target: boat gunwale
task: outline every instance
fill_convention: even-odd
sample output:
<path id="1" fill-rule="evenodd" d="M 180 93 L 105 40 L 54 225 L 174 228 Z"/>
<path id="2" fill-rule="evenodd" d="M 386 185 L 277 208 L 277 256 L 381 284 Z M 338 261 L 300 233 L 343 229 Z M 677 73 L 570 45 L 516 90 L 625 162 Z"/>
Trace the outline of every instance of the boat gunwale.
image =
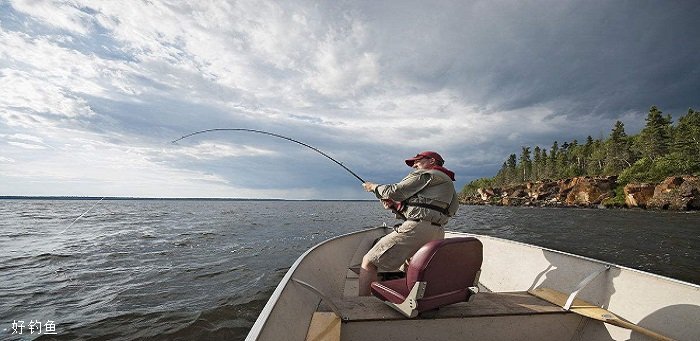
<path id="1" fill-rule="evenodd" d="M 549 251 L 555 253 L 566 255 L 575 258 L 585 260 L 591 262 L 626 270 L 650 276 L 684 285 L 690 286 L 700 290 L 700 284 L 695 284 L 670 277 L 641 270 L 632 268 L 625 266 L 589 257 L 549 248 L 523 242 L 485 235 L 454 231 L 446 231 L 446 234 L 456 234 L 480 238 L 486 238 L 532 248 Z"/>

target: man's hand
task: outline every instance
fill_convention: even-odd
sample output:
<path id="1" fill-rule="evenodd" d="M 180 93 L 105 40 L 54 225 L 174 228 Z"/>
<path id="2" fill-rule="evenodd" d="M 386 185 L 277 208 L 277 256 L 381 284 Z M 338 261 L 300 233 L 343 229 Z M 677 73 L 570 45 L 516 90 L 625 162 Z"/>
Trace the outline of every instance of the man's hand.
<path id="1" fill-rule="evenodd" d="M 370 182 L 367 182 L 363 183 L 363 188 L 368 192 L 373 192 L 376 188 L 379 185 Z"/>
<path id="2" fill-rule="evenodd" d="M 380 200 L 385 210 L 386 209 L 393 209 L 395 205 L 395 203 L 393 200 L 389 199 L 382 199 Z"/>

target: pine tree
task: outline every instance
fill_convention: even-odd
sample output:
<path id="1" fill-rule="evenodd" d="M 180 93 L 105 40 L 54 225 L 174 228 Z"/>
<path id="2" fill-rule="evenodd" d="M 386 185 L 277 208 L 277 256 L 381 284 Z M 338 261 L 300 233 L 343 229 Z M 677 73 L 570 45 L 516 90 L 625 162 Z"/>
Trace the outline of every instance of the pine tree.
<path id="1" fill-rule="evenodd" d="M 586 141 L 586 143 L 583 148 L 583 152 L 584 160 L 582 166 L 583 171 L 587 175 L 593 175 L 588 173 L 589 165 L 591 160 L 591 156 L 593 151 L 593 138 L 589 135 L 588 134 Z"/>
<path id="2" fill-rule="evenodd" d="M 605 161 L 606 165 L 605 169 L 605 173 L 611 175 L 619 174 L 623 170 L 626 168 L 631 167 L 632 159 L 632 153 L 630 149 L 630 142 L 624 129 L 624 125 L 621 121 L 617 121 L 611 133 L 610 137 L 606 142 L 606 156 Z"/>
<path id="3" fill-rule="evenodd" d="M 555 166 L 555 174 L 557 178 L 562 178 L 569 177 L 568 167 L 569 159 L 569 143 L 565 141 L 561 146 L 556 158 L 554 168 Z"/>
<path id="4" fill-rule="evenodd" d="M 511 154 L 506 162 L 507 163 L 508 175 L 506 181 L 508 183 L 514 183 L 517 179 L 517 161 L 516 156 L 515 154 Z"/>
<path id="5" fill-rule="evenodd" d="M 538 178 L 537 180 L 541 180 L 550 177 L 549 172 L 548 174 L 549 162 L 548 160 L 547 149 L 542 148 L 541 163 L 541 174 Z"/>
<path id="6" fill-rule="evenodd" d="M 605 160 L 607 156 L 606 150 L 604 147 L 605 143 L 598 139 L 596 139 L 592 145 L 592 149 L 587 169 L 586 170 L 588 175 L 602 175 L 605 164 Z"/>
<path id="7" fill-rule="evenodd" d="M 520 159 L 520 172 L 522 176 L 519 180 L 523 181 L 527 181 L 531 179 L 532 168 L 532 164 L 530 151 L 530 147 L 528 146 L 526 147 L 522 147 Z"/>
<path id="8" fill-rule="evenodd" d="M 534 149 L 533 161 L 532 178 L 534 180 L 539 180 L 541 175 L 542 159 L 541 149 L 538 145 Z"/>
<path id="9" fill-rule="evenodd" d="M 494 185 L 499 186 L 507 183 L 508 171 L 508 167 L 506 163 L 507 162 L 503 162 L 502 167 L 494 178 Z"/>
<path id="10" fill-rule="evenodd" d="M 673 134 L 672 152 L 673 159 L 678 163 L 680 172 L 687 173 L 696 173 L 700 172 L 700 112 L 696 111 L 690 108 L 687 114 L 679 119 L 678 124 Z"/>
<path id="11" fill-rule="evenodd" d="M 640 133 L 638 138 L 636 147 L 642 156 L 642 157 L 646 157 L 653 161 L 668 153 L 671 140 L 671 119 L 670 115 L 666 117 L 662 116 L 662 112 L 658 110 L 656 106 L 652 106 L 646 119 L 644 120 L 647 122 L 644 129 Z"/>
<path id="12" fill-rule="evenodd" d="M 558 142 L 555 140 L 550 150 L 549 163 L 548 170 L 549 168 L 549 175 L 555 178 L 558 178 L 559 174 L 557 167 L 557 160 L 559 156 L 559 151 Z"/>
<path id="13" fill-rule="evenodd" d="M 570 160 L 568 167 L 568 173 L 572 176 L 580 176 L 584 174 L 584 169 L 583 165 L 584 161 L 584 147 L 579 145 L 577 140 L 575 138 L 569 146 L 569 150 Z"/>

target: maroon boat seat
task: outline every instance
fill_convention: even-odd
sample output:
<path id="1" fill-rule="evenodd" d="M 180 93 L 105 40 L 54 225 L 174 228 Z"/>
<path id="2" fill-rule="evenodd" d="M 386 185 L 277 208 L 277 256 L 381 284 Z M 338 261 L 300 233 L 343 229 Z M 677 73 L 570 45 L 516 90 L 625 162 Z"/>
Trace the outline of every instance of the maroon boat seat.
<path id="1" fill-rule="evenodd" d="M 483 245 L 478 239 L 471 237 L 460 237 L 431 241 L 420 248 L 409 262 L 405 278 L 376 282 L 371 283 L 371 291 L 373 295 L 381 299 L 393 308 L 408 317 L 416 317 L 418 313 L 454 303 L 466 301 L 474 294 L 478 292 L 478 282 L 483 256 Z"/>

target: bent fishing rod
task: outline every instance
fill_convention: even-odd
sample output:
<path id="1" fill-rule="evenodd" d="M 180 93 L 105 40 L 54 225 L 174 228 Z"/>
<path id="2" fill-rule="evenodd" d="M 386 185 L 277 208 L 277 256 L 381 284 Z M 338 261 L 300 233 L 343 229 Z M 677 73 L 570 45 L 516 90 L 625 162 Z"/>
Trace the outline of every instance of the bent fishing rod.
<path id="1" fill-rule="evenodd" d="M 354 172 L 340 162 L 336 160 L 322 151 L 310 145 L 300 141 L 285 136 L 270 132 L 260 130 L 243 128 L 216 128 L 212 129 L 209 129 L 198 131 L 191 133 L 185 135 L 170 142 L 175 145 L 179 141 L 190 137 L 196 135 L 210 132 L 221 131 L 236 131 L 256 133 L 275 137 L 290 141 L 311 149 L 329 159 L 337 164 L 363 183 L 366 181 L 364 180 Z"/>

